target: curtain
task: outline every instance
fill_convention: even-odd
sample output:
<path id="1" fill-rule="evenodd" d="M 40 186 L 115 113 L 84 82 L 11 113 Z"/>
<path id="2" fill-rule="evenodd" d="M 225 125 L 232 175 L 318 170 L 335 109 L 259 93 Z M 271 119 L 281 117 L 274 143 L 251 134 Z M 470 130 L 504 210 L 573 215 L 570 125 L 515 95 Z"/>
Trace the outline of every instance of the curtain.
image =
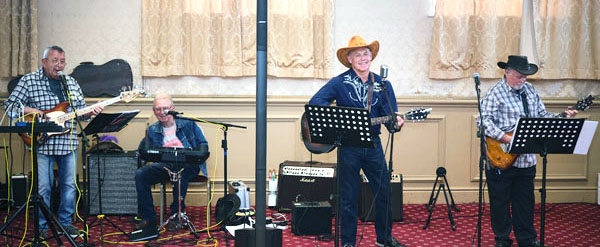
<path id="1" fill-rule="evenodd" d="M 438 0 L 434 20 L 430 58 L 429 77 L 435 79 L 453 79 L 470 77 L 474 72 L 480 73 L 481 77 L 488 78 L 501 77 L 501 72 L 495 64 L 499 61 L 505 61 L 508 54 L 513 54 L 519 51 L 520 28 L 521 24 L 522 0 L 488 1 L 464 0 Z"/>
<path id="2" fill-rule="evenodd" d="M 546 79 L 600 79 L 600 0 L 534 0 L 534 14 L 535 36 L 537 41 L 537 47 L 540 63 L 539 77 Z"/>
<path id="3" fill-rule="evenodd" d="M 213 76 L 229 77 L 254 76 L 256 71 L 256 0 L 142 0 L 142 76 L 151 76 L 160 77 L 178 75 Z M 334 0 L 269 0 L 268 5 L 268 46 L 267 63 L 269 75 L 280 77 L 301 77 L 326 78 L 330 76 L 333 35 L 332 33 Z"/>
<path id="4" fill-rule="evenodd" d="M 6 0 L 0 2 L 0 77 L 13 77 L 19 74 L 29 73 L 37 68 L 38 55 L 37 18 L 37 0 Z"/>

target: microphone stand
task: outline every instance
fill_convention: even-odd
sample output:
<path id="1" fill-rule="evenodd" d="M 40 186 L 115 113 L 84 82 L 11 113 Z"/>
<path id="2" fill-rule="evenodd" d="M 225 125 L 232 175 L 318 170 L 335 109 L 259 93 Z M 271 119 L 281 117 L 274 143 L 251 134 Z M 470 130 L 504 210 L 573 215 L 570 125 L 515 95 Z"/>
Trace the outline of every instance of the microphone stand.
<path id="1" fill-rule="evenodd" d="M 397 121 L 397 117 L 395 112 L 391 104 L 388 93 L 387 81 L 385 77 L 382 77 L 382 91 L 385 96 L 391 116 L 392 116 L 390 123 L 394 131 L 390 132 L 391 138 L 390 150 L 389 157 L 388 167 L 389 173 L 388 184 L 389 192 L 387 196 L 388 200 L 386 207 L 386 220 L 385 224 L 386 228 L 386 232 L 385 241 L 392 236 L 388 236 L 388 232 L 387 228 L 389 227 L 391 232 L 392 225 L 391 220 L 392 216 L 389 215 L 391 210 L 392 181 L 393 163 L 393 158 L 394 136 L 395 132 L 400 131 L 401 127 L 396 131 Z M 383 74 L 387 74 L 387 67 L 386 70 Z"/>
<path id="2" fill-rule="evenodd" d="M 488 148 L 487 143 L 485 140 L 485 126 L 483 125 L 482 112 L 480 90 L 480 82 L 477 75 L 475 78 L 475 88 L 477 96 L 479 116 L 480 118 L 480 122 L 478 126 L 478 132 L 477 134 L 480 139 L 480 148 L 479 171 L 479 187 L 478 194 L 479 192 L 478 205 L 478 210 L 477 233 L 477 239 L 478 237 L 477 246 L 480 247 L 481 245 L 481 238 L 482 216 L 482 211 L 483 189 L 483 176 L 484 164 L 489 164 L 489 161 L 487 155 Z"/>
<path id="3" fill-rule="evenodd" d="M 197 122 L 202 122 L 214 124 L 224 126 L 223 129 L 224 135 L 221 146 L 224 152 L 223 153 L 224 157 L 223 161 L 224 167 L 223 166 L 224 172 L 224 198 L 227 194 L 227 188 L 228 184 L 227 177 L 227 156 L 228 152 L 227 139 L 227 132 L 230 127 L 245 129 L 247 128 L 244 126 L 237 125 L 219 122 L 205 120 L 199 121 L 199 120 L 186 117 L 179 116 L 177 115 L 182 113 L 173 112 L 169 112 L 174 118 L 179 119 L 184 119 Z M 225 233 L 226 245 L 229 246 L 228 238 L 225 227 L 226 224 L 222 224 L 221 230 Z"/>
<path id="4" fill-rule="evenodd" d="M 88 176 L 86 176 L 86 170 L 88 174 L 89 172 L 87 168 L 86 150 L 89 141 L 79 118 L 79 116 L 75 110 L 75 108 L 72 104 L 71 100 L 69 100 L 68 87 L 66 79 L 61 70 L 61 72 L 58 77 L 59 81 L 61 84 L 65 98 L 74 112 L 74 118 L 81 131 L 79 135 L 81 138 L 81 151 L 83 175 L 83 184 L 84 188 L 83 190 L 86 195 L 84 198 L 89 195 L 88 186 Z M 88 228 L 87 227 L 87 218 L 89 215 L 89 207 L 90 209 L 89 200 L 89 196 L 86 203 L 88 207 L 84 211 L 84 215 L 83 219 L 84 227 Z M 85 229 L 85 232 L 82 237 L 83 241 L 82 246 L 94 246 L 94 244 L 88 244 L 88 237 L 89 229 Z M 65 232 L 65 236 L 70 235 Z M 79 181 L 75 181 L 76 184 Z M 77 205 L 74 206 L 77 207 Z"/>

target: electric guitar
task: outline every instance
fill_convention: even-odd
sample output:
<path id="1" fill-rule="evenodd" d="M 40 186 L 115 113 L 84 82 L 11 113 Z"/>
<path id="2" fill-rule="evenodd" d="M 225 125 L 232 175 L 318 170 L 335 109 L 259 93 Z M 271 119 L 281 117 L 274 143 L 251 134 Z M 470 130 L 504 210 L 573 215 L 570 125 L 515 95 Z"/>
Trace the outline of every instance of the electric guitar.
<path id="1" fill-rule="evenodd" d="M 303 142 L 308 151 L 312 153 L 318 154 L 331 152 L 335 149 L 335 145 L 315 143 L 311 142 L 309 131 L 308 122 L 306 117 L 306 113 L 303 113 L 301 120 L 301 133 Z M 419 108 L 407 112 L 404 114 L 400 114 L 401 117 L 406 120 L 418 121 L 422 121 L 426 119 L 432 108 Z M 371 125 L 375 125 L 379 124 L 386 123 L 393 119 L 395 116 L 385 116 L 381 117 L 371 118 Z"/>
<path id="2" fill-rule="evenodd" d="M 491 166 L 504 170 L 509 167 L 514 163 L 518 156 L 518 154 L 506 153 L 504 151 L 505 148 L 502 146 L 509 145 L 500 142 L 493 138 L 486 136 L 486 140 L 488 148 L 487 153 L 488 158 Z M 589 96 L 581 98 L 575 105 L 575 109 L 579 111 L 584 111 L 589 108 L 590 105 L 592 105 L 594 98 L 591 94 Z M 566 117 L 566 113 L 562 112 L 559 116 L 562 117 Z M 512 137 L 514 132 L 508 132 L 507 135 Z"/>
<path id="3" fill-rule="evenodd" d="M 113 104 L 122 100 L 128 103 L 135 98 L 142 95 L 146 95 L 145 91 L 138 89 L 132 89 L 134 90 L 121 92 L 119 96 L 85 107 L 81 109 L 77 110 L 77 115 L 81 116 L 88 113 L 92 112 L 95 107 L 100 106 L 107 106 Z M 44 113 L 49 119 L 41 121 L 53 122 L 65 129 L 65 122 L 75 118 L 75 112 L 66 112 L 69 105 L 69 102 L 61 102 L 52 109 L 44 111 Z M 43 133 L 37 136 L 36 139 L 40 144 L 44 144 L 51 136 L 62 135 L 69 133 L 71 129 L 67 129 L 62 132 L 53 132 Z M 30 133 L 20 133 L 21 137 L 27 146 L 31 146 L 32 137 Z M 23 119 L 27 122 L 31 122 L 35 121 L 31 114 Z"/>

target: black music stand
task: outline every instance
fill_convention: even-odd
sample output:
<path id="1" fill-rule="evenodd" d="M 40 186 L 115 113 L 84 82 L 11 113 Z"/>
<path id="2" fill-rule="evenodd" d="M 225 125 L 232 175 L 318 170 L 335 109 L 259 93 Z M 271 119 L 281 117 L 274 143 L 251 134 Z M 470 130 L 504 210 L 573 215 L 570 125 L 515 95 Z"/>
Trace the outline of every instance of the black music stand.
<path id="1" fill-rule="evenodd" d="M 547 154 L 572 154 L 575 150 L 582 127 L 584 123 L 584 119 L 563 118 L 521 118 L 519 120 L 510 145 L 509 153 L 518 154 L 527 154 L 538 153 L 543 159 L 542 186 L 540 190 L 541 194 L 541 214 L 540 237 L 540 246 L 544 246 L 545 214 L 546 180 Z"/>
<path id="2" fill-rule="evenodd" d="M 53 221 L 58 226 L 63 233 L 67 232 L 65 228 L 39 195 L 38 188 L 38 172 L 37 155 L 39 143 L 36 138 L 40 133 L 55 132 L 62 132 L 63 128 L 53 123 L 35 123 L 32 128 L 32 123 L 28 123 L 23 126 L 4 126 L 0 127 L 0 133 L 31 133 L 32 162 L 34 165 L 32 171 L 32 176 L 34 177 L 32 186 L 36 188 L 32 190 L 30 201 L 34 208 L 33 212 L 34 218 L 34 237 L 31 244 L 33 246 L 40 246 L 44 244 L 39 235 L 39 215 L 40 209 L 47 220 L 47 224 L 52 232 L 54 237 L 59 245 L 63 245 L 60 239 L 55 227 L 52 223 Z M 0 234 L 16 219 L 21 212 L 29 206 L 28 203 L 24 203 L 18 210 L 14 212 L 6 222 L 5 224 L 0 227 Z M 64 235 L 72 246 L 78 246 L 68 233 Z"/>
<path id="3" fill-rule="evenodd" d="M 348 146 L 368 148 L 374 147 L 373 138 L 370 133 L 371 127 L 371 121 L 369 113 L 367 109 L 347 107 L 305 105 L 305 112 L 307 119 L 310 139 L 312 143 L 331 144 L 339 148 L 341 146 Z M 341 211 L 340 196 L 340 178 L 336 179 L 336 196 L 335 200 L 336 206 L 335 223 L 334 246 L 339 246 L 339 216 Z M 338 148 L 337 160 L 340 160 Z"/>
<path id="4" fill-rule="evenodd" d="M 88 125 L 84 129 L 81 133 L 86 133 L 86 135 L 93 135 L 98 141 L 98 133 L 106 133 L 117 132 L 124 128 L 139 112 L 139 110 L 134 110 L 132 111 L 114 113 L 100 113 L 94 117 Z M 116 229 L 126 235 L 127 233 L 116 225 L 107 217 L 103 214 L 102 203 L 102 191 L 101 187 L 103 182 L 99 175 L 101 174 L 100 167 L 100 156 L 98 155 L 97 167 L 98 177 L 97 181 L 98 185 L 98 200 L 99 212 L 97 217 L 100 221 L 100 239 L 103 244 L 103 220 L 105 220 Z M 90 203 L 89 178 L 90 174 L 88 169 L 85 169 L 84 175 L 84 184 L 86 184 L 86 195 L 87 207 L 85 220 L 87 220 L 87 216 L 89 216 L 91 207 Z M 83 156 L 82 162 L 84 163 L 83 167 L 87 168 L 86 161 L 87 161 L 86 156 L 87 156 L 85 147 L 82 147 Z"/>

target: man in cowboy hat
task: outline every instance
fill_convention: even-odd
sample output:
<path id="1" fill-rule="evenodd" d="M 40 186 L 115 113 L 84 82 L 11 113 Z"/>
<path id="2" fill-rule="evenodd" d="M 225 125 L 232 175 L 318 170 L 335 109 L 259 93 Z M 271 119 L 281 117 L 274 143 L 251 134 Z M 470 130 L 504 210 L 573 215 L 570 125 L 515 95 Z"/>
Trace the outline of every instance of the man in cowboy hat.
<path id="1" fill-rule="evenodd" d="M 495 235 L 495 247 L 511 246 L 513 241 L 509 237 L 512 228 L 519 246 L 540 246 L 536 239 L 537 233 L 533 226 L 534 202 L 534 179 L 536 172 L 536 154 L 523 154 L 518 156 L 513 165 L 503 170 L 489 166 L 486 170 L 486 175 L 490 200 L 491 222 L 492 228 Z M 508 134 L 513 130 L 519 118 L 523 117 L 552 118 L 559 117 L 559 114 L 547 112 L 536 90 L 531 83 L 526 81 L 527 76 L 535 74 L 538 69 L 537 65 L 529 63 L 526 56 L 520 56 L 510 55 L 507 62 L 498 62 L 498 66 L 505 70 L 504 77 L 488 90 L 482 101 L 482 118 L 486 135 L 497 140 L 502 143 L 510 143 L 512 136 Z M 567 117 L 572 117 L 577 114 L 577 110 L 565 110 Z"/>
<path id="2" fill-rule="evenodd" d="M 356 240 L 357 218 L 357 193 L 359 189 L 360 173 L 361 168 L 368 179 L 371 190 L 375 196 L 375 226 L 377 237 L 376 246 L 404 246 L 391 236 L 392 214 L 389 204 L 390 190 L 389 186 L 390 176 L 379 137 L 381 126 L 376 124 L 370 129 L 370 134 L 373 138 L 374 148 L 363 148 L 347 146 L 341 146 L 338 150 L 338 178 L 340 182 L 341 211 L 340 216 L 342 247 L 355 247 Z M 369 44 L 360 36 L 355 36 L 350 39 L 348 47 L 340 48 L 337 52 L 337 56 L 340 62 L 349 69 L 345 72 L 333 78 L 320 89 L 311 99 L 309 104 L 324 105 L 330 105 L 335 99 L 337 106 L 344 106 L 370 109 L 370 118 L 388 116 L 397 112 L 397 105 L 393 89 L 389 81 L 383 81 L 380 76 L 370 71 L 371 62 L 377 55 L 379 48 L 379 41 L 374 41 Z M 385 125 L 390 132 L 398 131 L 404 120 L 397 116 L 395 125 L 389 122 Z"/>

